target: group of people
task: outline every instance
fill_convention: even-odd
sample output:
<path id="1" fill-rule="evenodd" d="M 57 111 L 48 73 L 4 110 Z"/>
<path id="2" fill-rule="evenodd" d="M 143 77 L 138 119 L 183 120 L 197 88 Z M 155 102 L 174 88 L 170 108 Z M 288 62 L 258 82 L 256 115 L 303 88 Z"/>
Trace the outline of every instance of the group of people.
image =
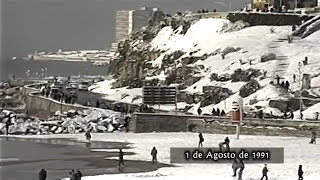
<path id="1" fill-rule="evenodd" d="M 123 168 L 125 164 L 124 163 L 124 153 L 120 147 L 118 157 L 119 161 L 118 166 L 119 169 Z M 153 164 L 157 163 L 157 155 L 158 151 L 157 151 L 156 147 L 153 147 L 151 151 L 152 161 Z"/>
<path id="2" fill-rule="evenodd" d="M 278 85 L 279 85 L 283 88 L 287 90 L 289 90 L 290 85 L 289 81 L 282 81 L 280 84 L 280 79 L 279 75 L 276 76 L 277 84 Z"/>
<path id="3" fill-rule="evenodd" d="M 213 116 L 226 116 L 226 114 L 224 110 L 219 111 L 221 110 L 218 108 L 217 109 L 213 108 L 211 113 L 212 113 Z M 197 112 L 199 116 L 202 115 L 202 109 L 199 107 L 197 110 Z"/>
<path id="4" fill-rule="evenodd" d="M 58 89 L 53 89 L 50 87 L 44 87 L 41 91 L 42 96 L 44 96 L 48 98 L 51 97 L 52 99 L 70 104 L 74 104 L 75 102 L 78 98 L 78 96 L 76 92 L 65 93 Z"/>
<path id="5" fill-rule="evenodd" d="M 220 151 L 224 150 L 225 149 L 228 151 L 230 151 L 230 144 L 229 146 L 230 142 L 230 140 L 227 136 L 224 141 L 220 143 L 219 142 L 219 147 Z M 199 140 L 198 147 L 203 147 L 204 138 L 201 132 L 198 134 Z"/>
<path id="6" fill-rule="evenodd" d="M 198 10 L 198 13 L 208 13 L 209 11 L 210 10 L 201 9 L 203 10 Z M 216 9 L 214 9 L 213 12 L 216 12 Z"/>
<path id="7" fill-rule="evenodd" d="M 79 170 L 75 171 L 76 170 L 71 170 L 71 172 L 69 172 L 70 176 L 70 180 L 81 180 L 82 176 L 82 174 Z M 39 180 L 46 180 L 47 178 L 47 171 L 45 169 L 41 169 L 38 175 L 39 176 Z"/>
<path id="8" fill-rule="evenodd" d="M 235 159 L 232 165 L 233 173 L 233 177 L 236 177 L 237 171 L 238 171 L 238 180 L 242 180 L 242 177 L 243 171 L 245 167 L 244 162 L 243 164 L 243 160 L 240 159 L 239 161 Z M 262 178 L 261 176 L 260 180 L 268 180 L 268 173 L 269 171 L 267 167 L 267 164 L 265 164 L 263 169 L 262 170 Z M 298 172 L 298 180 L 303 180 L 303 175 L 304 173 L 302 169 L 302 165 L 299 165 Z M 239 171 L 237 170 L 239 169 Z"/>
<path id="9" fill-rule="evenodd" d="M 219 111 L 221 110 L 218 108 L 217 109 L 213 108 L 212 111 L 212 115 L 215 116 L 226 116 L 226 114 L 224 110 Z"/>

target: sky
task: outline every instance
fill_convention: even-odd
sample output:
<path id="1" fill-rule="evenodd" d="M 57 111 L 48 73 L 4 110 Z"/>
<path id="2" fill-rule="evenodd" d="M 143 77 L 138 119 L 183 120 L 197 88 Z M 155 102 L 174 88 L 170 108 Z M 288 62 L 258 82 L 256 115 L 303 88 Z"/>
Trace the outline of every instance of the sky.
<path id="1" fill-rule="evenodd" d="M 132 9 L 137 9 L 143 6 L 151 6 L 158 7 L 162 10 L 169 13 L 174 13 L 178 11 L 189 10 L 207 9 L 212 10 L 215 8 L 222 11 L 228 8 L 214 3 L 214 1 L 227 3 L 231 1 L 233 10 L 240 9 L 245 3 L 252 0 L 0 0 L 2 6 L 1 13 L 1 35 L 2 53 L 0 52 L 2 61 L 10 59 L 15 56 L 18 57 L 24 57 L 28 54 L 32 53 L 36 50 L 38 51 L 55 52 L 60 49 L 67 50 L 100 49 L 107 49 L 115 38 L 115 14 L 117 10 Z"/>

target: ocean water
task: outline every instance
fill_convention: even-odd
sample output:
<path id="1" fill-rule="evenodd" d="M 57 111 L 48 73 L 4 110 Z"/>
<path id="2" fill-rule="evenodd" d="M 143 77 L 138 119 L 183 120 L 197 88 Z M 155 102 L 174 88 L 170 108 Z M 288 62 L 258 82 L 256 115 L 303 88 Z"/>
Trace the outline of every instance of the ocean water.
<path id="1" fill-rule="evenodd" d="M 47 76 L 61 76 L 84 75 L 107 75 L 108 70 L 108 66 L 93 66 L 92 63 L 86 62 L 81 62 L 59 61 L 38 61 L 16 60 L 11 60 L 6 62 L 2 64 L 1 63 L 0 72 L 1 70 L 3 75 L 0 81 L 7 81 L 10 77 L 14 76 L 18 78 L 28 77 L 27 71 L 29 71 L 29 77 L 34 77 L 38 77 L 44 74 Z"/>

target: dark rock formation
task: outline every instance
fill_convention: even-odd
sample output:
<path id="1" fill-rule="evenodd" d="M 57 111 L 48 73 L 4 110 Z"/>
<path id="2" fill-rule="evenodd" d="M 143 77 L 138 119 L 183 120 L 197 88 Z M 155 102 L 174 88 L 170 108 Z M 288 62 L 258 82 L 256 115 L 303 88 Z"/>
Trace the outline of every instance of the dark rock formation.
<path id="1" fill-rule="evenodd" d="M 250 80 L 260 76 L 261 75 L 263 74 L 259 71 L 261 70 L 251 69 L 246 70 L 238 69 L 231 75 L 230 79 L 231 77 L 232 82 L 236 82 L 243 81 L 247 82 L 250 81 Z"/>
<path id="2" fill-rule="evenodd" d="M 276 58 L 276 54 L 272 53 L 266 53 L 262 55 L 261 58 L 261 62 L 266 62 L 271 60 L 275 60 Z"/>
<path id="3" fill-rule="evenodd" d="M 249 96 L 250 95 L 254 93 L 258 90 L 260 89 L 260 87 L 259 83 L 255 80 L 252 80 L 246 84 L 245 85 L 241 87 L 240 92 L 240 96 L 244 98 Z"/>

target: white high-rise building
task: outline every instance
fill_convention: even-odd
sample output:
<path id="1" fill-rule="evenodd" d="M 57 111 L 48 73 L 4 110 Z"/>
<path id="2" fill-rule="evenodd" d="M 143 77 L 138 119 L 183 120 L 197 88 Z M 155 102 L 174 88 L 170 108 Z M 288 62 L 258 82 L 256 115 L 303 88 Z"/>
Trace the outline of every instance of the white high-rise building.
<path id="1" fill-rule="evenodd" d="M 152 16 L 154 12 L 158 10 L 158 8 L 142 7 L 144 8 L 142 8 L 138 10 L 125 10 L 117 11 L 116 16 L 116 42 L 123 40 L 128 37 L 128 36 L 131 32 L 144 26 L 148 25 L 149 21 L 149 20 Z"/>

